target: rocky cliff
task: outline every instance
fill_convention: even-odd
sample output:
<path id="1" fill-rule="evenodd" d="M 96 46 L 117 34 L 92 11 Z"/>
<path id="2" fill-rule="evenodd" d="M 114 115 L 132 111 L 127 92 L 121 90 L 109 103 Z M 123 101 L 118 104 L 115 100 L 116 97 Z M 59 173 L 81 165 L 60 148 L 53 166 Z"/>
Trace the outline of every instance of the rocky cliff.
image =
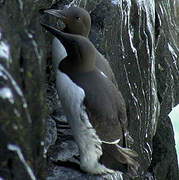
<path id="1" fill-rule="evenodd" d="M 92 27 L 90 35 L 90 39 L 96 47 L 108 60 L 115 74 L 120 89 L 124 97 L 128 107 L 129 129 L 130 135 L 133 139 L 129 139 L 129 147 L 135 150 L 139 155 L 138 160 L 140 164 L 139 175 L 136 179 L 178 180 L 179 176 L 173 130 L 168 114 L 175 105 L 179 103 L 179 83 L 178 58 L 179 54 L 178 47 L 178 28 L 176 24 L 177 7 L 177 0 L 172 1 L 162 0 L 156 1 L 152 0 L 148 1 L 136 0 L 68 0 L 50 1 L 46 0 L 32 1 L 25 0 L 11 1 L 0 1 L 0 138 L 0 179 L 46 179 L 50 180 L 67 179 L 95 179 L 130 179 L 124 174 L 117 173 L 113 176 L 109 175 L 103 176 L 89 176 L 79 170 L 78 159 L 78 149 L 73 139 L 68 125 L 64 123 L 65 119 L 55 90 L 54 83 L 55 80 L 51 66 L 51 35 L 43 30 L 39 24 L 40 20 L 46 21 L 56 26 L 55 19 L 46 15 L 39 14 L 39 9 L 44 8 L 60 6 L 62 8 L 66 5 L 76 5 L 87 9 L 90 13 L 92 20 Z M 46 150 L 48 150 L 46 159 L 43 158 L 43 154 L 44 142 Z M 48 172 L 45 165 L 47 161 Z M 46 132 L 44 141 L 44 130 Z"/>

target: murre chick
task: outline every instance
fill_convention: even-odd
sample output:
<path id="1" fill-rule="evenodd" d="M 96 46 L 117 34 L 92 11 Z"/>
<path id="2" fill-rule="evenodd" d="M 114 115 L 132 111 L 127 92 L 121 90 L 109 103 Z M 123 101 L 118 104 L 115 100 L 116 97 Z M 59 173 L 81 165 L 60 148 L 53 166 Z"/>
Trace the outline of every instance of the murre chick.
<path id="1" fill-rule="evenodd" d="M 91 29 L 91 19 L 90 15 L 85 9 L 77 7 L 70 7 L 68 8 L 64 8 L 63 10 L 57 9 L 52 9 L 44 10 L 44 13 L 50 14 L 56 17 L 61 20 L 65 24 L 65 28 L 61 31 L 68 33 L 74 34 L 78 34 L 83 36 L 87 38 Z M 104 57 L 98 50 L 96 54 L 96 59 L 95 63 L 97 68 L 98 68 L 114 83 L 116 87 L 118 87 L 117 82 L 115 78 L 114 74 L 108 62 Z M 54 38 L 53 43 L 54 44 L 55 44 L 54 48 L 59 46 L 56 38 Z"/>
<path id="2" fill-rule="evenodd" d="M 136 173 L 139 165 L 137 161 L 135 161 L 137 154 L 130 149 L 122 147 L 124 144 L 123 139 L 125 138 L 124 133 L 126 132 L 128 121 L 127 123 L 126 109 L 124 100 L 121 93 L 117 89 L 112 82 L 97 69 L 95 64 L 97 51 L 93 44 L 86 38 L 84 36 L 66 33 L 45 24 L 41 24 L 44 28 L 58 38 L 65 48 L 68 56 L 59 61 L 58 69 L 56 69 L 56 81 L 57 91 L 61 100 L 62 104 L 73 134 L 75 140 L 79 148 L 80 154 L 80 167 L 85 171 L 94 174 L 113 173 L 113 170 L 119 170 L 121 164 L 127 164 L 132 171 Z"/>

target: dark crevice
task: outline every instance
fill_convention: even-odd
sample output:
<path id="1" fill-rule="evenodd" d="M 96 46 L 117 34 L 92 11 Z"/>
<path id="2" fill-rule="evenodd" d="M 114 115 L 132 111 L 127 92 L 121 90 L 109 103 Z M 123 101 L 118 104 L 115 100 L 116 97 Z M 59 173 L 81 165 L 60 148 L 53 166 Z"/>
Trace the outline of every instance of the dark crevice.
<path id="1" fill-rule="evenodd" d="M 56 119 L 52 117 L 53 121 L 54 119 L 56 123 L 58 124 L 56 125 L 62 126 L 60 125 L 64 126 L 68 126 L 70 125 L 66 122 L 62 121 L 56 121 L 57 120 Z"/>
<path id="2" fill-rule="evenodd" d="M 47 58 L 46 65 L 47 63 L 46 68 L 46 74 L 47 80 L 50 84 L 50 79 L 51 81 L 50 77 L 53 70 L 52 65 L 51 58 L 49 58 L 51 57 Z"/>
<path id="3" fill-rule="evenodd" d="M 56 144 L 66 141 L 68 141 L 71 140 L 69 141 L 74 140 L 73 136 L 71 135 L 65 135 L 65 136 L 57 134 L 60 136 L 56 141 Z"/>
<path id="4" fill-rule="evenodd" d="M 8 159 L 7 165 L 10 173 L 11 178 L 13 179 L 14 177 L 14 175 L 12 171 L 13 169 L 13 160 L 12 159 Z"/>
<path id="5" fill-rule="evenodd" d="M 160 104 L 161 104 L 163 99 L 162 98 L 159 92 L 157 92 L 158 99 Z"/>
<path id="6" fill-rule="evenodd" d="M 81 170 L 79 164 L 73 162 L 67 161 L 66 162 L 60 161 L 54 162 L 53 160 L 53 164 L 57 165 L 58 166 L 64 167 L 74 170 L 78 171 L 78 172 L 86 174 L 85 172 Z"/>
<path id="7" fill-rule="evenodd" d="M 161 24 L 160 26 L 159 16 L 157 12 L 155 10 L 155 41 L 156 43 L 154 44 L 157 44 L 160 32 L 160 28 Z"/>
<path id="8" fill-rule="evenodd" d="M 21 82 L 21 86 L 24 91 L 26 87 L 25 86 L 25 81 L 24 77 L 25 79 L 24 68 L 24 60 L 22 50 L 21 48 L 20 53 L 20 61 L 19 59 L 20 66 L 20 70 Z"/>
<path id="9" fill-rule="evenodd" d="M 5 5 L 5 0 L 0 0 L 0 8 L 4 6 L 2 5 Z"/>
<path id="10" fill-rule="evenodd" d="M 62 129 L 70 129 L 70 127 L 69 126 L 61 125 L 57 125 L 57 128 Z"/>

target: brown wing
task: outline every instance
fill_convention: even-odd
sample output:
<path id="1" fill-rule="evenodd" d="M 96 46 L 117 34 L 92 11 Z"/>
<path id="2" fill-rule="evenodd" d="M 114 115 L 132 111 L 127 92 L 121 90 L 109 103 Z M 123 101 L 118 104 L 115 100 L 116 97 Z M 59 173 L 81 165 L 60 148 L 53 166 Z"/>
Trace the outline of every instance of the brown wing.
<path id="1" fill-rule="evenodd" d="M 103 75 L 102 76 L 101 72 L 96 69 L 96 70 L 91 72 L 85 73 L 73 73 L 68 74 L 75 83 L 84 89 L 85 93 L 85 101 L 84 101 L 86 108 L 86 110 L 89 116 L 90 121 L 94 128 L 96 129 L 97 133 L 101 140 L 108 141 L 113 141 L 120 138 L 123 139 L 122 127 L 124 126 L 123 124 L 127 123 L 126 112 L 125 104 L 121 94 L 119 92 L 111 81 Z"/>
<path id="2" fill-rule="evenodd" d="M 111 81 L 106 78 L 97 70 L 87 73 L 81 74 L 83 73 L 76 73 L 71 76 L 71 74 L 68 74 L 74 82 L 85 90 L 85 99 L 84 101 L 91 125 L 96 129 L 97 134 L 102 141 L 112 142 L 120 138 L 119 145 L 115 144 L 113 145 L 105 143 L 102 144 L 103 154 L 100 160 L 106 167 L 119 170 L 124 168 L 122 164 L 128 164 L 131 169 L 132 169 L 132 173 L 136 174 L 139 165 L 137 161 L 135 161 L 135 157 L 137 157 L 137 154 L 131 150 L 127 148 L 122 148 L 123 144 L 123 137 L 124 139 L 123 132 L 127 126 L 127 119 L 125 103 L 121 93 L 118 91 Z"/>

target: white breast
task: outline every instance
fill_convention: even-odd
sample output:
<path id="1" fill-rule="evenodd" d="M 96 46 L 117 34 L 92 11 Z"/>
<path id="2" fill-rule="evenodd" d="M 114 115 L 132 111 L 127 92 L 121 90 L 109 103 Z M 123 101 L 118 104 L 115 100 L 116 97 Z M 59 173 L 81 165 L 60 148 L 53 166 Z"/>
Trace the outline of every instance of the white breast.
<path id="1" fill-rule="evenodd" d="M 54 70 L 56 71 L 58 68 L 59 63 L 67 56 L 66 50 L 65 49 L 61 42 L 55 37 L 53 40 L 52 45 L 52 62 Z"/>

